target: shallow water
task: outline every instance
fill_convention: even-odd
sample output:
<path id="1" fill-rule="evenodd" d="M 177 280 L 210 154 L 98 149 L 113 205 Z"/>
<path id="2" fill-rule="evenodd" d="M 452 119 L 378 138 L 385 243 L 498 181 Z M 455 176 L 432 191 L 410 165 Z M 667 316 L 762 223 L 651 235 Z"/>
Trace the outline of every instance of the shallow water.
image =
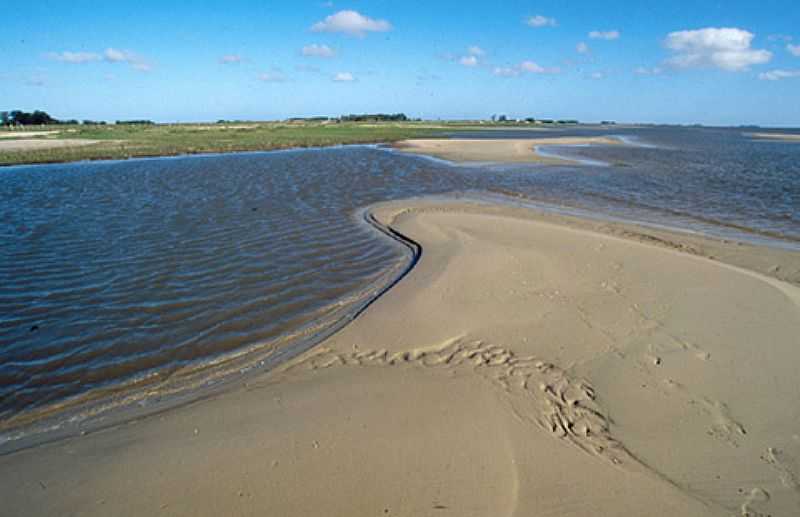
<path id="1" fill-rule="evenodd" d="M 615 129 L 562 131 L 551 135 L 608 134 L 625 136 L 648 146 L 549 149 L 611 164 L 607 166 L 513 166 L 461 167 L 369 147 L 361 147 L 5 168 L 0 174 L 0 421 L 103 388 L 167 379 L 172 373 L 261 344 L 267 344 L 334 315 L 372 294 L 364 288 L 382 282 L 408 259 L 401 249 L 357 220 L 356 210 L 379 201 L 458 191 L 509 193 L 591 211 L 740 238 L 775 235 L 792 247 L 800 241 L 800 144 L 753 141 L 732 129 L 641 128 Z M 480 137 L 541 137 L 540 132 L 479 132 Z"/>

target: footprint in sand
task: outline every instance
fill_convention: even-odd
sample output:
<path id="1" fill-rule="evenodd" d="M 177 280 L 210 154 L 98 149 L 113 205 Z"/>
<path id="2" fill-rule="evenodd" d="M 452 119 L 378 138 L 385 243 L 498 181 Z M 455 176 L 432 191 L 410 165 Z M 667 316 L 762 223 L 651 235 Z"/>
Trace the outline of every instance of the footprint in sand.
<path id="1" fill-rule="evenodd" d="M 391 353 L 385 350 L 360 350 L 354 346 L 352 352 L 339 352 L 325 348 L 288 369 L 318 370 L 334 367 L 386 367 L 406 365 L 443 370 L 460 370 L 469 369 L 486 378 L 519 404 L 511 403 L 516 418 L 534 425 L 590 454 L 600 457 L 616 465 L 640 463 L 611 435 L 609 419 L 597 404 L 594 388 L 584 380 L 571 378 L 564 370 L 549 362 L 532 357 L 519 357 L 513 352 L 502 347 L 478 341 L 466 342 L 459 338 L 445 342 L 439 347 Z"/>

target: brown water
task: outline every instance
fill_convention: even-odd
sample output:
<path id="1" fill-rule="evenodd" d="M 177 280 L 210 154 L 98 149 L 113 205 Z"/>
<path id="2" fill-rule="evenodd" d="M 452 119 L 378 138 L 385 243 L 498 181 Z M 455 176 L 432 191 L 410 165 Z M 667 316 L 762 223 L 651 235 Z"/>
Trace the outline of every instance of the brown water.
<path id="1" fill-rule="evenodd" d="M 568 151 L 617 166 L 553 167 L 456 167 L 430 160 L 364 147 L 7 168 L 0 171 L 0 424 L 6 439 L 20 435 L 8 430 L 46 415 L 82 421 L 88 403 L 131 400 L 147 403 L 146 391 L 173 385 L 198 386 L 222 372 L 257 365 L 276 344 L 289 347 L 332 329 L 395 279 L 409 262 L 409 251 L 363 222 L 358 210 L 378 201 L 452 192 L 506 192 L 596 212 L 740 237 L 777 236 L 793 247 L 800 238 L 800 145 L 750 141 L 734 130 L 708 131 L 670 128 L 622 132 L 658 147 L 581 149 Z"/>

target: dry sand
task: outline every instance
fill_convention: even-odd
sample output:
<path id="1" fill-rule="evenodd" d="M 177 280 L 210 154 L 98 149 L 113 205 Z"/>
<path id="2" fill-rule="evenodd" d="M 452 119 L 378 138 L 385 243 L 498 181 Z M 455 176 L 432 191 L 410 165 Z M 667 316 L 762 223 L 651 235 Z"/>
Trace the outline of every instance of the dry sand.
<path id="1" fill-rule="evenodd" d="M 617 145 L 622 144 L 619 140 L 607 137 L 557 137 L 551 138 L 516 139 L 415 139 L 398 142 L 393 145 L 395 149 L 405 152 L 430 156 L 455 162 L 535 163 L 546 164 L 569 164 L 574 162 L 569 160 L 543 155 L 537 152 L 536 147 L 543 145 Z"/>
<path id="2" fill-rule="evenodd" d="M 20 139 L 0 140 L 0 152 L 5 151 L 28 151 L 48 149 L 84 146 L 102 142 L 98 140 L 84 139 L 26 139 Z"/>
<path id="3" fill-rule="evenodd" d="M 482 516 L 663 516 L 798 515 L 800 508 L 800 377 L 800 288 L 795 284 L 700 256 L 710 250 L 744 266 L 765 267 L 758 250 L 717 241 L 684 243 L 679 235 L 655 238 L 634 229 L 541 216 L 519 209 L 417 201 L 377 206 L 374 217 L 422 245 L 422 258 L 409 275 L 345 329 L 299 359 L 227 393 L 123 426 L 0 457 L 1 515 L 69 515 Z M 800 282 L 800 254 L 772 251 L 770 260 Z"/>

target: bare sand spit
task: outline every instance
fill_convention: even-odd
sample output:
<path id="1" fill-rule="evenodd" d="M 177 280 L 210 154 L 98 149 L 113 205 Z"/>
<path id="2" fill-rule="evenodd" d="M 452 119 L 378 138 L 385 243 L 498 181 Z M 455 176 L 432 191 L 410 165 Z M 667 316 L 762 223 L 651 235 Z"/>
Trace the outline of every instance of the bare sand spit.
<path id="1" fill-rule="evenodd" d="M 17 139 L 0 141 L 0 152 L 5 151 L 29 151 L 60 148 L 86 146 L 101 142 L 100 140 L 82 139 Z"/>
<path id="2" fill-rule="evenodd" d="M 382 205 L 372 211 L 377 220 L 419 243 L 424 253 L 412 272 L 349 326 L 308 353 L 227 393 L 123 426 L 0 457 L 0 500 L 7 515 L 317 515 L 349 517 L 388 515 L 425 516 L 671 516 L 797 515 L 800 510 L 800 377 L 796 374 L 800 358 L 800 287 L 771 277 L 666 247 L 662 241 L 622 238 L 518 209 L 416 201 Z M 783 263 L 799 265 L 795 252 Z M 739 251 L 738 262 L 747 265 L 747 254 Z"/>
<path id="3" fill-rule="evenodd" d="M 793 142 L 800 142 L 800 134 L 772 133 L 746 133 L 746 137 L 747 136 L 758 139 L 765 139 L 786 141 Z"/>
<path id="4" fill-rule="evenodd" d="M 622 145 L 619 140 L 608 137 L 558 137 L 552 138 L 518 139 L 419 139 L 405 140 L 392 145 L 396 149 L 405 152 L 430 156 L 455 162 L 531 163 L 549 164 L 565 164 L 574 163 L 569 160 L 543 155 L 536 151 L 536 146 L 547 145 Z"/>
<path id="5" fill-rule="evenodd" d="M 27 138 L 46 136 L 51 136 L 56 135 L 60 133 L 60 131 L 34 131 L 16 130 L 11 131 L 0 131 L 0 139 Z"/>

